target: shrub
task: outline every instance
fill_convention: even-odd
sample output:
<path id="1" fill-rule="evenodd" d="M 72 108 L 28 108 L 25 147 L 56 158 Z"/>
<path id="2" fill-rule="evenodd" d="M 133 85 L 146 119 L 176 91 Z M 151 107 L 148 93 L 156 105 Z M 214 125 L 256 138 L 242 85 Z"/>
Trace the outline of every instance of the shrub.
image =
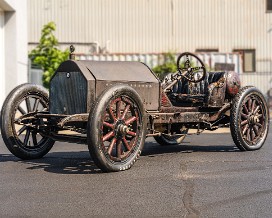
<path id="1" fill-rule="evenodd" d="M 174 54 L 169 52 L 164 54 L 163 53 L 163 57 L 164 63 L 153 68 L 153 70 L 160 79 L 163 79 L 165 75 L 169 73 L 173 73 L 177 71 L 176 63 Z"/>
<path id="2" fill-rule="evenodd" d="M 49 88 L 49 83 L 51 78 L 58 67 L 62 62 L 68 59 L 69 53 L 68 49 L 64 51 L 59 50 L 58 47 L 58 41 L 56 37 L 55 37 L 53 33 L 56 29 L 56 26 L 54 22 L 49 22 L 48 24 L 44 25 L 44 26 L 41 33 L 41 37 L 38 46 L 29 53 L 29 58 L 31 59 L 32 63 L 40 67 L 43 71 L 43 85 L 47 88 Z"/>

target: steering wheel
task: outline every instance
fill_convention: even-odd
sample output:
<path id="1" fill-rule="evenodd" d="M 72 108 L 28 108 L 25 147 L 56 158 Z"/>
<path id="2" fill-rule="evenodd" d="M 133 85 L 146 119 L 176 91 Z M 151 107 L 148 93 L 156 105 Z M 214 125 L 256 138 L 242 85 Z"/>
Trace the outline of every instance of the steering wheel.
<path id="1" fill-rule="evenodd" d="M 206 74 L 206 69 L 203 62 L 195 55 L 191 53 L 187 52 L 180 54 L 177 60 L 177 68 L 179 72 L 179 75 L 183 76 L 185 78 L 189 81 L 195 83 L 202 81 L 205 78 Z M 192 67 L 193 63 L 194 64 L 198 65 L 196 67 Z M 196 59 L 196 63 L 192 62 L 193 59 Z"/>

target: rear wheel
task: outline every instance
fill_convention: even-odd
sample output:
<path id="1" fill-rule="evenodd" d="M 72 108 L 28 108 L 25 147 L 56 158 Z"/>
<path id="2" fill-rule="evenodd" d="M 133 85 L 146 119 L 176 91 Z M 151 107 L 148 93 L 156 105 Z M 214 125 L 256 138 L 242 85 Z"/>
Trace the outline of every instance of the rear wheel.
<path id="1" fill-rule="evenodd" d="M 230 126 L 232 137 L 236 145 L 239 149 L 243 151 L 248 150 L 255 150 L 260 149 L 263 145 L 267 136 L 268 132 L 269 124 L 269 113 L 268 109 L 267 104 L 261 92 L 257 88 L 250 86 L 242 88 L 233 100 L 231 111 L 230 122 Z"/>
<path id="2" fill-rule="evenodd" d="M 130 168 L 138 158 L 143 148 L 146 134 L 146 122 L 143 105 L 139 95 L 134 89 L 126 85 L 117 85 L 103 92 L 96 102 L 89 116 L 88 129 L 87 135 L 89 150 L 92 157 L 97 166 L 101 168 L 105 172 L 125 170 Z"/>
<path id="3" fill-rule="evenodd" d="M 24 159 L 32 159 L 39 158 L 43 156 L 49 152 L 55 142 L 51 138 L 44 137 L 39 133 L 38 128 L 38 123 L 39 123 L 37 119 L 30 119 L 22 124 L 18 121 L 20 117 L 27 114 L 31 112 L 47 111 L 49 106 L 48 91 L 44 88 L 40 86 L 29 84 L 23 84 L 13 89 L 6 99 L 3 105 L 1 115 L 1 131 L 3 139 L 6 145 L 10 152 L 19 158 Z"/>

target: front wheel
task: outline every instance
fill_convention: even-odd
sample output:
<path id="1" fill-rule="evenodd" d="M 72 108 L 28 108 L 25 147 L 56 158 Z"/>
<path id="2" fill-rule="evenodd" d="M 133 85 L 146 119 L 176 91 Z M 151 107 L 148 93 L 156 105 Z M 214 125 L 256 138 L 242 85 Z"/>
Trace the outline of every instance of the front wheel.
<path id="1" fill-rule="evenodd" d="M 236 145 L 240 150 L 245 151 L 255 150 L 260 149 L 263 145 L 267 136 L 268 132 L 269 124 L 269 113 L 268 109 L 267 104 L 261 92 L 256 88 L 251 86 L 247 86 L 242 88 L 233 100 L 232 105 L 230 117 L 230 124 L 231 134 L 234 141 Z"/>
<path id="2" fill-rule="evenodd" d="M 6 145 L 10 152 L 19 158 L 24 159 L 31 159 L 40 158 L 49 152 L 55 142 L 51 139 L 43 136 L 39 133 L 38 126 L 39 120 L 35 119 L 30 119 L 22 123 L 18 122 L 19 118 L 31 112 L 48 111 L 49 101 L 48 95 L 48 91 L 43 87 L 31 84 L 24 84 L 14 88 L 11 92 L 7 97 L 3 105 L 1 115 L 1 129 L 2 137 Z"/>
<path id="3" fill-rule="evenodd" d="M 87 136 L 88 140 L 88 145 L 90 153 L 95 163 L 102 171 L 107 172 L 125 170 L 130 168 L 138 158 L 143 148 L 145 139 L 147 124 L 143 104 L 139 95 L 134 89 L 126 85 L 116 85 L 104 91 L 97 100 L 92 109 L 89 116 Z"/>

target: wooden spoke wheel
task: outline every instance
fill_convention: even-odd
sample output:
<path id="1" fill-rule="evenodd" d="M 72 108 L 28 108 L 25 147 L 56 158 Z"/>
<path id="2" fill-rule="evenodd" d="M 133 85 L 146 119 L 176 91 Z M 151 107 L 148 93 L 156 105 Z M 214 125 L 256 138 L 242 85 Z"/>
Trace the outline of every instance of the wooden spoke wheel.
<path id="1" fill-rule="evenodd" d="M 255 150 L 260 149 L 263 145 L 267 136 L 268 132 L 269 122 L 269 114 L 267 105 L 265 100 L 263 96 L 259 90 L 254 87 L 243 87 L 234 99 L 231 111 L 231 132 L 235 143 L 240 150 Z"/>
<path id="2" fill-rule="evenodd" d="M 96 164 L 104 171 L 116 171 L 129 169 L 139 156 L 144 144 L 146 128 L 146 121 L 144 118 L 144 112 L 143 105 L 139 96 L 135 90 L 126 85 L 117 85 L 104 92 L 98 99 L 93 109 L 90 113 L 88 131 L 88 142 L 90 153 Z"/>
<path id="3" fill-rule="evenodd" d="M 38 130 L 38 126 L 42 121 L 33 117 L 20 122 L 21 117 L 30 113 L 41 111 L 47 111 L 49 103 L 47 90 L 42 87 L 36 85 L 28 84 L 23 84 L 23 85 L 16 87 L 9 95 L 3 105 L 2 109 L 1 120 L 1 131 L 3 139 L 8 149 L 16 156 L 22 159 L 30 159 L 39 158 L 45 155 L 52 147 L 54 143 L 52 139 L 42 136 Z"/>

